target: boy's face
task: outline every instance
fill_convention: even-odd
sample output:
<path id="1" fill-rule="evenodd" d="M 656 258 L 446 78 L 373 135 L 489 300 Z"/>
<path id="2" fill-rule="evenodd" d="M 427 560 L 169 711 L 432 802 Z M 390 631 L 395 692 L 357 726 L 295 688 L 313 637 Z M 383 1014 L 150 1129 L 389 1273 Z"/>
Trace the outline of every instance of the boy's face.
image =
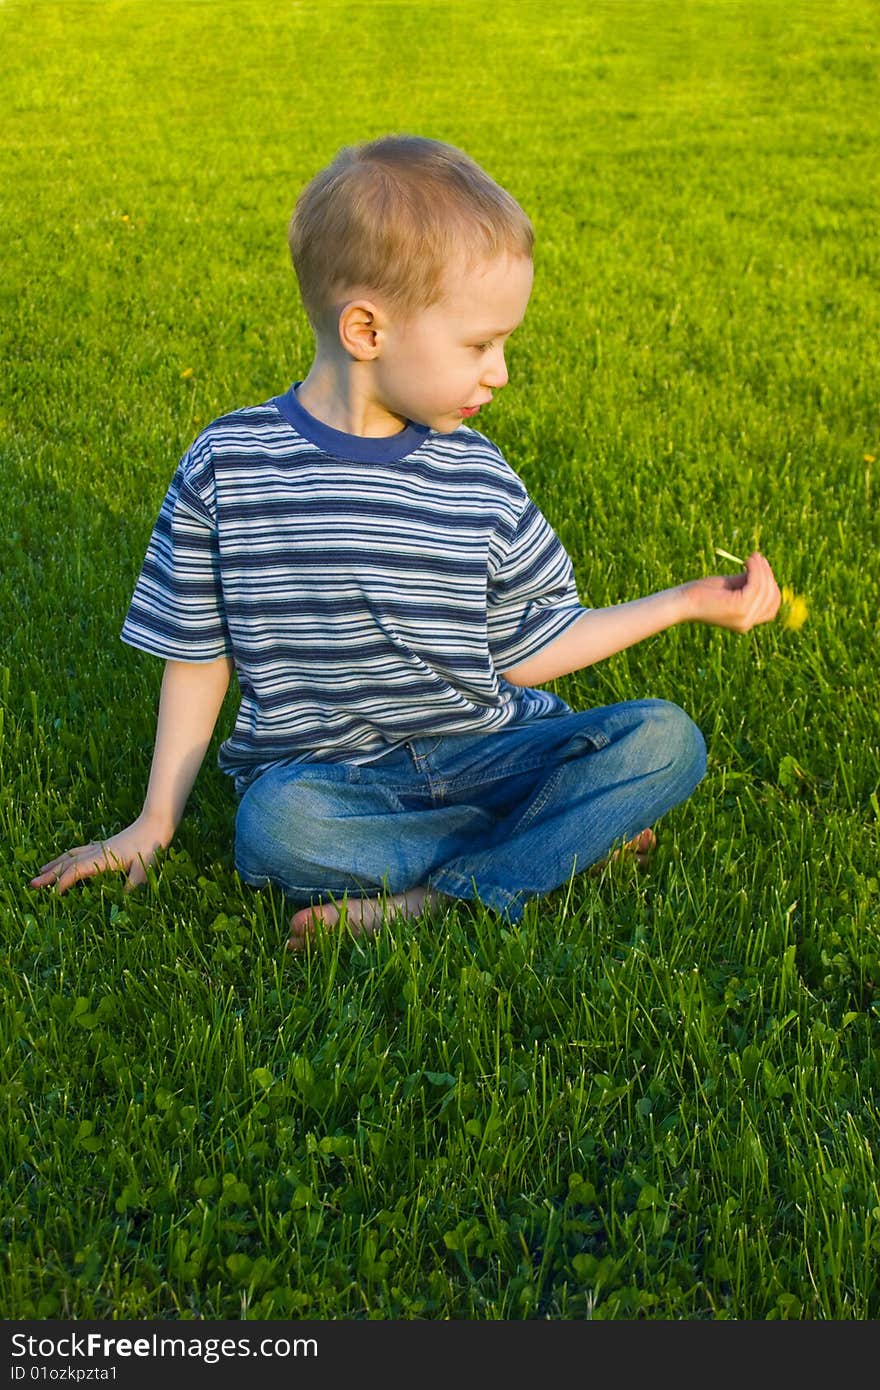
<path id="1" fill-rule="evenodd" d="M 381 335 L 374 380 L 380 405 L 393 417 L 426 425 L 441 433 L 450 433 L 476 414 L 508 380 L 504 351 L 507 339 L 524 317 L 532 286 L 533 266 L 530 258 L 506 253 L 471 268 L 457 267 L 447 273 L 445 294 L 439 302 L 400 320 L 390 313 Z"/>

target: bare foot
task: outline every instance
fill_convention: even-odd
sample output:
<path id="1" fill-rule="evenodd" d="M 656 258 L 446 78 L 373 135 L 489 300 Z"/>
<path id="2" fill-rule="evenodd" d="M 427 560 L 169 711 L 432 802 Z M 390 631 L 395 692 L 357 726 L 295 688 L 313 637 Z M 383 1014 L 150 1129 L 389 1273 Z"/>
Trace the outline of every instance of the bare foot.
<path id="1" fill-rule="evenodd" d="M 640 869 L 646 868 L 657 842 L 656 836 L 651 828 L 646 828 L 636 836 L 602 860 L 592 866 L 589 872 L 594 875 L 599 873 L 607 864 L 615 862 L 623 857 L 632 858 Z"/>
<path id="2" fill-rule="evenodd" d="M 419 916 L 425 908 L 433 905 L 441 900 L 442 895 L 424 885 L 409 890 L 405 893 L 374 898 L 348 898 L 345 909 L 347 927 L 352 936 L 371 935 L 387 920 L 392 918 L 407 919 Z M 297 911 L 291 919 L 287 949 L 295 951 L 302 950 L 313 935 L 316 927 L 332 928 L 338 925 L 341 914 L 340 910 L 333 902 L 315 904 Z"/>

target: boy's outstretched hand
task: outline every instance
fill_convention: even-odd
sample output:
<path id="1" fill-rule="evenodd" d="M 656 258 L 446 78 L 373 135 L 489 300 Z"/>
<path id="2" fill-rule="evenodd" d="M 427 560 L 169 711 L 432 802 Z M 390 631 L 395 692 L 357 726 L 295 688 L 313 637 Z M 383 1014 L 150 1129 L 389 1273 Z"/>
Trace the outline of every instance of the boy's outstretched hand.
<path id="1" fill-rule="evenodd" d="M 705 577 L 610 607 L 585 610 L 582 616 L 544 649 L 502 673 L 507 681 L 519 685 L 534 686 L 589 666 L 682 622 L 697 621 L 744 633 L 759 624 L 771 621 L 780 609 L 781 594 L 768 561 L 759 553 L 754 551 L 745 563 L 745 571 L 733 575 Z"/>
<path id="2" fill-rule="evenodd" d="M 73 848 L 43 866 L 37 876 L 30 880 L 30 885 L 37 888 L 51 886 L 61 895 L 76 882 L 100 873 L 115 870 L 127 871 L 126 889 L 130 890 L 146 882 L 146 870 L 153 862 L 157 852 L 169 842 L 170 837 L 156 832 L 156 828 L 140 818 L 124 830 L 106 840 Z"/>
<path id="3" fill-rule="evenodd" d="M 146 882 L 146 871 L 154 861 L 158 851 L 171 843 L 214 729 L 233 669 L 232 657 L 222 657 L 209 662 L 166 661 L 162 684 L 155 745 L 147 793 L 142 811 L 131 825 L 109 838 L 73 848 L 44 865 L 30 883 L 34 888 L 53 886 L 61 894 L 78 881 L 113 869 L 127 872 L 126 890 L 132 889 Z"/>
<path id="4" fill-rule="evenodd" d="M 749 556 L 745 563 L 745 570 L 739 574 L 711 576 L 689 582 L 681 586 L 690 610 L 689 616 L 694 620 L 744 633 L 757 625 L 771 621 L 775 618 L 781 604 L 781 594 L 770 565 L 763 555 L 756 551 Z"/>

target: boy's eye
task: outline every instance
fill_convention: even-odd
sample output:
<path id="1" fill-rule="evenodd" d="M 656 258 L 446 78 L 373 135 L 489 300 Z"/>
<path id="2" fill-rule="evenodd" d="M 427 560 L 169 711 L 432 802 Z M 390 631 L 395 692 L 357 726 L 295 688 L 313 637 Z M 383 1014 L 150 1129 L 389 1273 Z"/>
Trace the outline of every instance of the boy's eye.
<path id="1" fill-rule="evenodd" d="M 494 341 L 491 341 L 483 343 L 479 343 L 475 345 L 476 349 L 480 352 L 486 352 L 494 346 Z"/>

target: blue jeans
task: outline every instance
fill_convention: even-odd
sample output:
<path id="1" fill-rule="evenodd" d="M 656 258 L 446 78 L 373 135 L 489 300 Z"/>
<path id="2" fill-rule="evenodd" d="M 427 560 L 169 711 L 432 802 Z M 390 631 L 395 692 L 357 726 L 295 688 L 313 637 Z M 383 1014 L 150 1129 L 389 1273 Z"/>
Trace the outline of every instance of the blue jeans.
<path id="1" fill-rule="evenodd" d="M 477 899 L 515 921 L 521 917 L 525 901 L 560 886 L 689 796 L 706 771 L 705 746 L 701 732 L 680 708 L 664 701 L 648 699 L 540 718 L 489 734 L 417 738 L 368 764 L 289 762 L 277 764 L 258 777 L 243 794 L 236 817 L 235 863 L 241 879 L 252 886 L 276 885 L 300 907 L 322 899 L 397 894 L 424 884 L 456 899 Z"/>

